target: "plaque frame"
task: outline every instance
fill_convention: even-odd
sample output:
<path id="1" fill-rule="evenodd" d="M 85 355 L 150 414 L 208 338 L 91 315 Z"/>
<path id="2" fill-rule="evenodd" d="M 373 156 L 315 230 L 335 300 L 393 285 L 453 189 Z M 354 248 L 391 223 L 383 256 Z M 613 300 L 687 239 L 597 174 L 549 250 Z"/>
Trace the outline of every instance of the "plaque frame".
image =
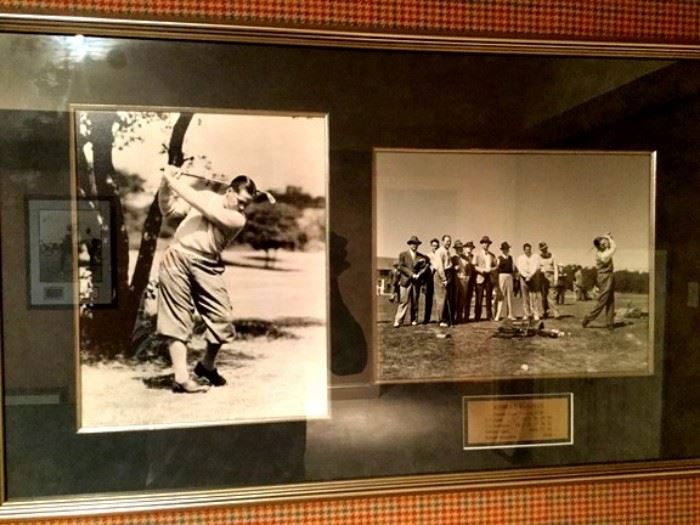
<path id="1" fill-rule="evenodd" d="M 465 421 L 463 435 L 463 446 L 464 450 L 475 450 L 528 447 L 574 445 L 574 422 L 573 417 L 574 397 L 572 393 L 551 393 L 549 394 L 515 395 L 497 396 L 465 396 L 463 399 L 463 406 Z M 469 403 L 472 401 L 500 402 L 507 403 L 510 401 L 518 401 L 554 399 L 554 398 L 567 399 L 566 422 L 567 434 L 566 438 L 550 439 L 513 440 L 509 442 L 505 442 L 495 441 L 491 443 L 484 442 L 470 445 L 468 436 L 469 432 Z"/>

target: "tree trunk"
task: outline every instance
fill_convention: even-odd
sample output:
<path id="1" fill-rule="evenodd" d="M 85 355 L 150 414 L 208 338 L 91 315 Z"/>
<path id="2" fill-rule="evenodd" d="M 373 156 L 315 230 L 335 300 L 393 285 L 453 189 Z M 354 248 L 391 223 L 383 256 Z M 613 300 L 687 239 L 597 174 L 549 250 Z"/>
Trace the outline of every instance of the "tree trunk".
<path id="1" fill-rule="evenodd" d="M 141 241 L 131 284 L 135 303 L 134 307 L 134 319 L 144 291 L 148 283 L 150 275 L 162 221 L 162 216 L 158 203 L 158 195 L 157 192 L 149 208 L 143 227 Z M 168 149 L 169 165 L 181 166 L 184 161 L 184 155 L 182 151 L 182 146 L 186 132 L 193 115 L 192 113 L 181 113 L 173 128 Z"/>
<path id="2" fill-rule="evenodd" d="M 141 240 L 131 283 L 128 278 L 129 240 L 112 159 L 114 140 L 113 127 L 118 118 L 114 112 L 93 112 L 89 114 L 94 161 L 94 177 L 79 177 L 81 182 L 89 181 L 89 188 L 80 188 L 83 195 L 90 197 L 113 197 L 111 229 L 115 243 L 113 247 L 116 265 L 114 272 L 117 308 L 103 309 L 92 309 L 81 319 L 81 338 L 85 350 L 95 356 L 112 357 L 117 354 L 130 354 L 131 341 L 142 297 L 148 283 L 162 220 L 157 194 L 150 206 L 144 222 Z M 193 114 L 184 112 L 179 117 L 173 129 L 169 147 L 169 163 L 179 165 L 183 163 L 182 143 Z M 84 158 L 79 162 L 82 167 L 87 165 Z"/>
<path id="3" fill-rule="evenodd" d="M 112 199 L 112 222 L 110 226 L 114 243 L 112 248 L 116 265 L 112 273 L 116 295 L 116 308 L 100 309 L 91 308 L 81 318 L 81 345 L 85 351 L 95 356 L 112 356 L 123 351 L 128 343 L 132 320 L 130 308 L 132 302 L 131 291 L 128 284 L 128 268 L 129 244 L 118 190 L 114 177 L 114 169 L 112 161 L 112 151 L 114 140 L 113 127 L 116 121 L 116 114 L 112 112 L 92 112 L 88 115 L 91 122 L 91 140 L 93 148 L 93 159 L 94 177 L 81 177 L 82 181 L 88 180 L 90 187 L 81 189 L 81 193 L 87 197 L 107 197 Z"/>

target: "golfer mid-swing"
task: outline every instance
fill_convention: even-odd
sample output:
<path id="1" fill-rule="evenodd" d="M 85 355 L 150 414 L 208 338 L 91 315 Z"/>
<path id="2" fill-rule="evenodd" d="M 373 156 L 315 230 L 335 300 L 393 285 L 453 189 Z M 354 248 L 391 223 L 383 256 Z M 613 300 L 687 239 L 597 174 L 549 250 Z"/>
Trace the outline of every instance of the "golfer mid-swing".
<path id="1" fill-rule="evenodd" d="M 242 175 L 236 177 L 230 184 L 223 195 L 207 190 L 198 190 L 183 181 L 178 168 L 167 166 L 159 191 L 159 206 L 164 216 L 184 218 L 175 231 L 172 242 L 163 255 L 159 270 L 159 283 L 157 333 L 166 339 L 174 373 L 173 391 L 181 393 L 205 392 L 209 387 L 190 378 L 187 366 L 187 344 L 192 334 L 194 309 L 200 314 L 206 326 L 207 347 L 204 356 L 194 367 L 194 376 L 206 379 L 212 386 L 223 386 L 227 381 L 218 373 L 214 361 L 221 346 L 234 340 L 235 334 L 230 301 L 223 277 L 224 268 L 220 254 L 240 232 L 246 223 L 244 210 L 257 194 L 256 185 L 249 177 Z"/>

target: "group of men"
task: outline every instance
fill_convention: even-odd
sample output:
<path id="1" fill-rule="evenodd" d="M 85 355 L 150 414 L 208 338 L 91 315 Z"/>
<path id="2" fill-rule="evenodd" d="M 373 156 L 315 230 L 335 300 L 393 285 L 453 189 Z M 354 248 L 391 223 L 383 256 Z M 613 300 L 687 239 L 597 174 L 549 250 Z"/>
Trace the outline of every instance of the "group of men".
<path id="1" fill-rule="evenodd" d="M 431 251 L 424 255 L 417 248 L 423 243 L 414 235 L 407 241 L 408 249 L 400 253 L 393 271 L 394 300 L 398 303 L 393 326 L 400 327 L 405 321 L 408 313 L 410 324 L 437 322 L 444 327 L 455 324 L 485 320 L 517 319 L 514 313 L 515 296 L 520 294 L 524 319 L 560 318 L 559 310 L 561 287 L 560 273 L 561 269 L 546 242 L 538 243 L 539 253 L 533 253 L 531 243 L 525 243 L 516 261 L 510 253 L 511 245 L 505 241 L 500 244 L 500 255 L 491 252 L 492 240 L 487 236 L 482 236 L 479 249 L 472 241 L 464 243 L 458 239 L 453 243 L 450 235 L 444 235 L 441 240 L 435 238 L 430 241 Z M 614 291 L 612 287 L 612 255 L 616 248 L 610 235 L 595 238 L 594 244 L 597 249 L 596 265 L 602 257 L 604 268 L 610 275 L 610 282 L 605 285 L 610 290 L 600 311 L 591 312 L 584 321 L 584 327 L 603 309 L 608 316 L 608 325 L 612 326 Z M 420 295 L 423 294 L 423 319 L 418 319 Z"/>

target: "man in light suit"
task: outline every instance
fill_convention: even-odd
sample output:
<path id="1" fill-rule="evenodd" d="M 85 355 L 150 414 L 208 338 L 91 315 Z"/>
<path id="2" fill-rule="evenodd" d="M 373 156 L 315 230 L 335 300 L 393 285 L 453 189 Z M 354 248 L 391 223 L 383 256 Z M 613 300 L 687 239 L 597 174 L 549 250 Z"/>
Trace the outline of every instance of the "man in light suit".
<path id="1" fill-rule="evenodd" d="M 412 325 L 417 325 L 418 303 L 420 291 L 421 280 L 425 271 L 429 270 L 429 261 L 424 255 L 418 252 L 418 247 L 422 242 L 414 235 L 407 242 L 409 249 L 400 253 L 398 258 L 400 278 L 399 282 L 400 290 L 399 302 L 396 313 L 393 326 L 398 328 L 402 324 L 410 305 L 410 320 Z"/>
<path id="2" fill-rule="evenodd" d="M 452 313 L 454 310 L 454 273 L 452 265 L 452 260 L 453 252 L 451 248 L 452 243 L 452 239 L 450 235 L 445 234 L 442 238 L 442 245 L 436 250 L 435 255 L 432 259 L 435 266 L 434 281 L 434 292 L 436 312 L 438 317 L 439 326 L 444 327 L 449 327 L 452 323 Z"/>
<path id="3" fill-rule="evenodd" d="M 520 287 L 523 304 L 524 316 L 525 319 L 539 321 L 542 315 L 542 278 L 540 270 L 540 260 L 538 255 L 532 253 L 532 247 L 530 243 L 523 244 L 523 254 L 520 255 L 517 261 L 517 270 L 520 277 L 521 288 Z"/>
<path id="4" fill-rule="evenodd" d="M 481 321 L 482 312 L 482 308 L 485 300 L 486 312 L 486 318 L 490 321 L 493 317 L 492 306 L 493 284 L 491 273 L 497 268 L 496 256 L 488 250 L 492 242 L 488 236 L 483 236 L 480 241 L 481 248 L 477 250 L 474 256 L 474 262 L 476 277 L 475 322 Z"/>

